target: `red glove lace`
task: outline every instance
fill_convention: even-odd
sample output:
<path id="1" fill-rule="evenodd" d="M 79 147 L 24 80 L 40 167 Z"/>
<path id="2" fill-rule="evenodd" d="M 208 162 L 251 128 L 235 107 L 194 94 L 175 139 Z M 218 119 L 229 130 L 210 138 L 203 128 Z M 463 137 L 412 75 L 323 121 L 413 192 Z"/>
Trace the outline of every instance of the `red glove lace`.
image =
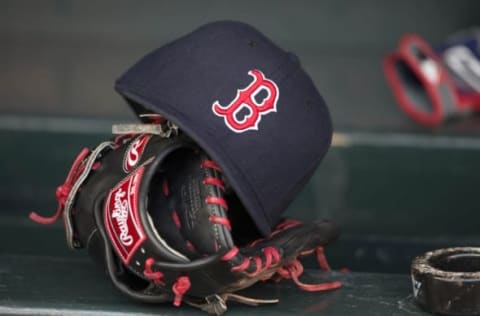
<path id="1" fill-rule="evenodd" d="M 277 274 L 273 279 L 278 282 L 282 279 L 291 279 L 296 283 L 298 287 L 306 291 L 326 291 L 336 289 L 342 286 L 341 282 L 337 281 L 327 283 L 313 284 L 307 284 L 303 283 L 299 280 L 299 276 L 303 273 L 303 266 L 298 259 L 295 259 L 285 266 L 278 268 Z M 255 256 L 250 258 L 246 258 L 239 264 L 231 268 L 231 271 L 246 271 L 251 265 L 253 261 L 255 263 L 256 270 L 248 275 L 253 277 L 266 270 L 278 263 L 281 262 L 280 253 L 275 247 L 271 246 L 263 248 L 263 252 L 265 259 L 265 264 L 259 256 Z M 301 253 L 300 256 L 305 256 L 315 252 L 321 269 L 324 271 L 330 271 L 330 267 L 325 256 L 323 247 L 318 247 L 318 248 Z M 287 220 L 277 225 L 277 226 L 275 231 L 271 234 L 272 236 L 282 231 L 301 224 L 301 222 L 296 220 Z M 234 247 L 224 255 L 221 259 L 225 261 L 231 261 L 239 252 L 238 247 Z M 251 247 L 266 239 L 260 239 L 250 243 Z"/>
<path id="2" fill-rule="evenodd" d="M 30 213 L 29 218 L 34 221 L 38 223 L 46 225 L 49 224 L 54 224 L 61 215 L 73 185 L 84 169 L 84 165 L 82 163 L 89 154 L 90 152 L 89 148 L 84 148 L 78 155 L 75 160 L 66 178 L 65 182 L 56 189 L 56 198 L 58 202 L 58 206 L 55 214 L 49 217 L 45 217 L 33 212 Z"/>

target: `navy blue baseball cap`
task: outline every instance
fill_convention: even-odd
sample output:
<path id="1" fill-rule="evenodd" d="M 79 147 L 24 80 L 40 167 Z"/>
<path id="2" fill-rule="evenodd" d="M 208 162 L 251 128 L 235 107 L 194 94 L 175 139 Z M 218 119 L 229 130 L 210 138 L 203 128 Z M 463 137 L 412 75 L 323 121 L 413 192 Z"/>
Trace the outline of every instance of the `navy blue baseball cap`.
<path id="1" fill-rule="evenodd" d="M 230 184 L 240 199 L 261 233 L 268 235 L 297 193 L 305 186 L 330 146 L 332 134 L 332 124 L 326 104 L 294 54 L 284 51 L 253 27 L 240 22 L 222 21 L 205 25 L 182 37 L 151 52 L 125 72 L 116 82 L 115 88 L 137 112 L 145 110 L 160 114 L 173 122 L 200 145 L 222 168 Z"/>

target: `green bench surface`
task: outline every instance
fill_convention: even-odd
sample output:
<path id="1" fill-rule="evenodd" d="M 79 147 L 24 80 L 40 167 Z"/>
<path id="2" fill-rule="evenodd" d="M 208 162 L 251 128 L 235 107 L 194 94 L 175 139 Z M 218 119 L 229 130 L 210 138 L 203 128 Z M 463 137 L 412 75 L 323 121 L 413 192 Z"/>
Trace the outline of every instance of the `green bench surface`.
<path id="1" fill-rule="evenodd" d="M 97 266 L 86 257 L 73 256 L 69 257 L 14 255 L 0 255 L 0 314 L 31 315 L 207 315 L 184 304 L 180 309 L 167 304 L 150 305 L 135 303 L 118 292 Z M 231 303 L 227 315 L 261 315 L 268 313 L 273 315 L 302 314 L 341 315 L 392 315 L 428 315 L 420 310 L 412 301 L 410 279 L 405 275 L 398 275 L 363 273 L 339 273 L 325 274 L 316 270 L 306 270 L 302 276 L 302 280 L 312 282 L 322 282 L 333 279 L 342 281 L 344 286 L 340 290 L 313 293 L 301 291 L 290 280 L 284 280 L 278 283 L 266 282 L 257 285 L 242 293 L 257 298 L 277 298 L 281 301 L 277 304 L 259 307 L 252 307 Z"/>

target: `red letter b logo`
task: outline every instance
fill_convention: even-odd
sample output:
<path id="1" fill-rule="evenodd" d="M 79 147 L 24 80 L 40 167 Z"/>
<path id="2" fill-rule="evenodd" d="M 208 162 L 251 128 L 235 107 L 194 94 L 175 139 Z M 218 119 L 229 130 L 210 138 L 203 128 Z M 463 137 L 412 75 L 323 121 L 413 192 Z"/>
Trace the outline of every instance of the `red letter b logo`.
<path id="1" fill-rule="evenodd" d="M 245 88 L 237 91 L 237 95 L 233 101 L 225 107 L 220 105 L 219 101 L 215 101 L 212 106 L 212 112 L 218 116 L 223 117 L 226 124 L 231 130 L 237 133 L 241 133 L 250 130 L 257 130 L 262 116 L 270 112 L 276 112 L 276 107 L 279 95 L 279 90 L 276 84 L 271 79 L 266 79 L 264 75 L 260 70 L 254 69 L 247 73 L 255 79 Z M 265 91 L 267 95 L 260 103 L 255 98 L 261 91 Z M 239 119 L 239 112 L 244 109 L 249 112 Z"/>

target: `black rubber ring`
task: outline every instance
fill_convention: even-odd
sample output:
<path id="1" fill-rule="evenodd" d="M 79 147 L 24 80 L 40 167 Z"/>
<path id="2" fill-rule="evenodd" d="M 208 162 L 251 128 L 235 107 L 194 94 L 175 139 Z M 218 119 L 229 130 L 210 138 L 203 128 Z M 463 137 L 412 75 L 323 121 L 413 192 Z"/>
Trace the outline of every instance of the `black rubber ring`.
<path id="1" fill-rule="evenodd" d="M 480 248 L 474 247 L 458 247 L 441 249 L 429 252 L 415 258 L 412 263 L 411 272 L 414 298 L 423 309 L 436 314 L 447 315 L 480 315 Z"/>

